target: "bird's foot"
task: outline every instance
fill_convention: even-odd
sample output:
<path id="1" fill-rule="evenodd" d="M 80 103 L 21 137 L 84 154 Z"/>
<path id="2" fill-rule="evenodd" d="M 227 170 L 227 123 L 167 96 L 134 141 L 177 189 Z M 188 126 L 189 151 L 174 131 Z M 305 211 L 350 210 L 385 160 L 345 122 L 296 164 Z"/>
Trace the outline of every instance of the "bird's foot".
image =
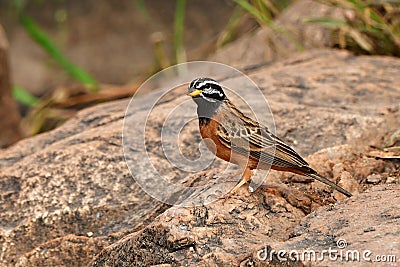
<path id="1" fill-rule="evenodd" d="M 224 201 L 224 203 L 229 198 L 235 193 L 239 190 L 238 189 L 251 180 L 252 173 L 250 169 L 249 168 L 245 168 L 242 172 L 242 178 L 236 186 L 228 193 L 223 197 Z M 252 192 L 252 191 L 249 185 L 249 191 Z"/>
<path id="2" fill-rule="evenodd" d="M 251 172 L 250 168 L 245 168 L 243 172 L 241 181 L 230 191 L 231 194 L 236 192 L 240 187 L 251 180 L 252 174 L 252 170 Z M 251 193 L 251 190 L 249 186 L 249 190 Z"/>
<path id="3" fill-rule="evenodd" d="M 242 179 L 229 193 L 229 195 L 234 194 L 240 187 L 246 183 L 247 183 L 247 180 L 246 179 Z"/>

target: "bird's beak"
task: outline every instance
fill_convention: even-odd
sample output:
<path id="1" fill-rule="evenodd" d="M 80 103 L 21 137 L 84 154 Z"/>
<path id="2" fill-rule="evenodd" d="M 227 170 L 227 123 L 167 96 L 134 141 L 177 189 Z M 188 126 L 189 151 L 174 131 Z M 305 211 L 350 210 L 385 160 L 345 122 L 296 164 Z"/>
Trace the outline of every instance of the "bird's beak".
<path id="1" fill-rule="evenodd" d="M 189 90 L 187 94 L 188 96 L 195 97 L 201 94 L 202 91 L 198 89 L 193 88 L 189 88 Z"/>

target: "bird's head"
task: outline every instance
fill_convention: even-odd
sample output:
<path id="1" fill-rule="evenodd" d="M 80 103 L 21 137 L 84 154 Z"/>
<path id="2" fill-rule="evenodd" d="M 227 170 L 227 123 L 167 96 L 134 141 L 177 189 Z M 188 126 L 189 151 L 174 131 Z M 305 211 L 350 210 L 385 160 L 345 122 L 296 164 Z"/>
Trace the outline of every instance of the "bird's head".
<path id="1" fill-rule="evenodd" d="M 190 83 L 187 95 L 191 96 L 197 103 L 196 99 L 197 100 L 203 99 L 209 102 L 218 102 L 222 101 L 226 99 L 226 96 L 220 84 L 216 81 L 210 78 L 197 78 Z"/>

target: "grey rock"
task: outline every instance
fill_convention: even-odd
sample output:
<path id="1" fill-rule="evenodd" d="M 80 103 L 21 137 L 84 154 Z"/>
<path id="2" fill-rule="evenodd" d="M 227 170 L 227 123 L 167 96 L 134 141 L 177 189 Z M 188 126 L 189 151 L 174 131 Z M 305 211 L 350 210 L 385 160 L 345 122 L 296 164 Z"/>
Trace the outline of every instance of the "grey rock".
<path id="1" fill-rule="evenodd" d="M 277 134 L 296 148 L 310 163 L 312 167 L 353 193 L 355 197 L 348 200 L 320 183 L 290 183 L 291 174 L 271 172 L 262 186 L 251 194 L 245 186 L 228 199 L 221 199 L 206 206 L 188 207 L 171 207 L 148 196 L 133 179 L 126 165 L 121 139 L 123 120 L 128 100 L 115 101 L 86 109 L 54 131 L 23 140 L 0 153 L 0 242 L 1 246 L 0 261 L 1 266 L 86 265 L 91 262 L 92 266 L 119 266 L 168 264 L 179 265 L 236 265 L 254 262 L 256 250 L 268 244 L 272 248 L 289 247 L 295 242 L 307 246 L 310 237 L 317 237 L 318 249 L 334 244 L 338 234 L 364 249 L 382 245 L 381 253 L 398 242 L 398 226 L 398 184 L 382 187 L 362 182 L 371 174 L 380 174 L 383 181 L 399 174 L 397 161 L 384 160 L 367 157 L 370 146 L 379 147 L 398 127 L 399 108 L 400 60 L 387 57 L 355 57 L 349 53 L 333 50 L 316 50 L 296 55 L 272 65 L 256 68 L 246 73 L 257 83 L 267 98 L 275 119 Z M 159 132 L 166 115 L 164 111 L 174 107 L 183 100 L 186 89 L 182 87 L 174 91 L 154 108 L 146 137 L 149 143 L 148 151 L 158 168 L 170 181 L 189 186 L 203 185 L 215 180 L 227 164 L 216 159 L 210 170 L 185 176 L 170 167 L 159 146 Z M 196 122 L 184 128 L 182 139 L 184 152 L 193 156 L 200 152 L 197 145 L 200 140 Z M 141 159 L 147 155 L 133 147 L 131 159 L 136 159 L 133 174 L 151 181 L 154 177 L 148 175 Z M 144 116 L 150 95 L 143 95 L 141 105 L 136 106 L 128 116 Z M 242 77 L 227 77 L 221 83 L 241 85 Z M 234 180 L 219 184 L 222 188 L 229 188 L 235 184 Z M 132 136 L 141 133 L 135 126 L 128 130 Z M 370 225 L 378 227 L 372 232 L 363 232 Z M 357 233 L 366 236 L 362 241 L 353 236 Z M 178 124 L 182 118 L 178 116 L 173 122 Z M 250 90 L 244 97 L 251 97 Z M 367 193 L 362 193 L 369 188 L 373 188 Z M 279 263 L 275 257 L 272 262 Z"/>

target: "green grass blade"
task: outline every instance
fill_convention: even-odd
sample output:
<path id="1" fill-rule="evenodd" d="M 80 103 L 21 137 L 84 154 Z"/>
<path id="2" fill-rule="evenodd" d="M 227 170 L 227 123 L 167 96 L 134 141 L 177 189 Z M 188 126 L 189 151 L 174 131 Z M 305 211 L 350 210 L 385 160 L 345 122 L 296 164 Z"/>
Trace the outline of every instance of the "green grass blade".
<path id="1" fill-rule="evenodd" d="M 175 14 L 174 19 L 174 49 L 177 63 L 180 63 L 185 61 L 185 55 L 183 39 L 184 33 L 185 16 L 186 0 L 176 0 Z"/>
<path id="2" fill-rule="evenodd" d="M 363 49 L 367 51 L 372 54 L 376 53 L 375 52 L 372 44 L 368 37 L 368 36 L 363 35 L 361 32 L 356 29 L 350 27 L 346 29 L 348 33 L 349 36 Z"/>
<path id="3" fill-rule="evenodd" d="M 360 14 L 364 13 L 364 12 L 368 7 L 361 2 L 362 1 L 356 0 L 345 0 L 349 3 L 352 4 L 357 11 L 361 13 Z M 375 11 L 371 10 L 370 11 L 370 18 L 371 18 L 377 23 L 381 24 L 385 24 L 385 22 Z"/>
<path id="4" fill-rule="evenodd" d="M 39 100 L 38 98 L 34 96 L 23 88 L 15 85 L 12 89 L 12 93 L 13 97 L 16 101 L 20 103 L 31 107 L 36 105 L 36 104 Z"/>
<path id="5" fill-rule="evenodd" d="M 274 22 L 273 18 L 270 17 L 269 14 L 265 13 L 262 12 L 246 0 L 233 0 L 233 1 L 258 20 L 260 25 L 264 25 L 268 26 L 272 30 L 281 34 L 293 42 L 296 47 L 297 51 L 303 51 L 304 47 L 294 34 L 283 27 Z"/>
<path id="6" fill-rule="evenodd" d="M 16 9 L 17 13 L 20 13 L 22 11 L 26 4 L 26 0 L 12 0 L 10 1 L 12 6 Z"/>
<path id="7" fill-rule="evenodd" d="M 344 20 L 330 18 L 326 18 L 322 17 L 320 18 L 304 18 L 302 21 L 306 23 L 313 23 L 318 24 L 324 27 L 332 29 L 336 29 L 344 25 L 346 25 L 346 21 Z"/>
<path id="8" fill-rule="evenodd" d="M 93 91 L 98 91 L 97 81 L 85 71 L 67 59 L 58 48 L 47 35 L 44 31 L 42 31 L 39 27 L 29 16 L 25 15 L 21 15 L 21 21 L 25 29 L 34 40 L 59 64 L 68 72 L 70 76 L 79 82 L 89 87 Z"/>
<path id="9" fill-rule="evenodd" d="M 250 14 L 262 23 L 268 25 L 268 26 L 272 23 L 272 19 L 271 18 L 266 16 L 258 10 L 246 0 L 234 0 L 234 2 L 238 4 L 240 6 Z"/>
<path id="10" fill-rule="evenodd" d="M 135 6 L 142 15 L 147 19 L 151 18 L 150 17 L 144 0 L 135 0 Z"/>
<path id="11" fill-rule="evenodd" d="M 238 29 L 238 25 L 245 11 L 239 6 L 236 6 L 233 13 L 230 18 L 227 24 L 227 25 L 223 31 L 220 35 L 217 46 L 219 47 L 223 47 L 224 46 L 230 42 L 235 38 L 236 32 Z"/>

